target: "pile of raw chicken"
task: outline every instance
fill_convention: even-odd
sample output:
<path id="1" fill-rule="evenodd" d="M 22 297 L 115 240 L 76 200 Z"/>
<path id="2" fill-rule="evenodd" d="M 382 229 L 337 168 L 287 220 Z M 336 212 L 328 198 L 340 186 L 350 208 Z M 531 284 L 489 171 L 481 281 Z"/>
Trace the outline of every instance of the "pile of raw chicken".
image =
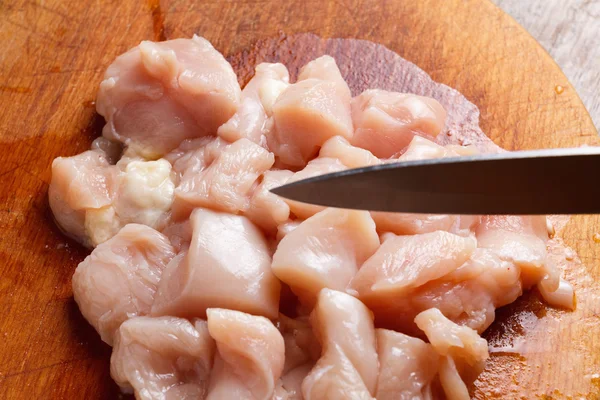
<path id="1" fill-rule="evenodd" d="M 468 399 L 468 386 L 482 370 L 488 357 L 487 341 L 479 336 L 494 320 L 495 309 L 514 301 L 523 291 L 536 285 L 548 303 L 574 308 L 574 293 L 547 258 L 546 244 L 550 228 L 545 217 L 420 215 L 334 209 L 288 201 L 269 192 L 273 187 L 320 174 L 379 163 L 473 154 L 476 148 L 435 144 L 436 137 L 444 128 L 446 112 L 436 99 L 372 89 L 353 98 L 333 58 L 325 55 L 303 66 L 295 83 L 290 83 L 285 65 L 262 63 L 242 91 L 230 63 L 206 40 L 198 36 L 158 43 L 144 42 L 117 58 L 107 71 L 97 97 L 97 111 L 107 120 L 102 134 L 84 154 L 54 159 L 48 199 L 57 222 L 65 233 L 94 250 L 77 268 L 73 277 L 73 294 L 82 314 L 112 348 L 111 375 L 121 388 L 141 399 Z"/>

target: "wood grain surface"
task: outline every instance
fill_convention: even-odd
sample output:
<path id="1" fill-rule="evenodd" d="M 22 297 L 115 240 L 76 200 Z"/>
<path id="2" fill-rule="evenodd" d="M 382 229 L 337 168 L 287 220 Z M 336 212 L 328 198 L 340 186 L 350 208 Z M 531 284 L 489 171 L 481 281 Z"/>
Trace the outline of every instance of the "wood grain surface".
<path id="1" fill-rule="evenodd" d="M 589 112 L 596 127 L 600 126 L 600 0 L 492 0 L 502 9 L 513 17 L 543 46 L 562 69 L 573 87 L 578 93 Z"/>
<path id="2" fill-rule="evenodd" d="M 115 399 L 119 394 L 109 375 L 109 350 L 80 315 L 72 298 L 71 275 L 87 252 L 61 235 L 53 223 L 46 199 L 52 158 L 85 151 L 104 123 L 92 106 L 102 74 L 113 58 L 143 40 L 188 37 L 195 33 L 206 37 L 227 56 L 245 51 L 258 40 L 311 31 L 321 36 L 366 39 L 383 44 L 427 71 L 436 80 L 458 89 L 481 109 L 480 127 L 498 144 L 510 150 L 600 144 L 595 128 L 579 98 L 553 60 L 517 23 L 487 0 L 308 0 L 301 2 L 289 0 L 132 1 L 20 0 L 0 2 L 0 294 L 0 399 Z M 486 334 L 494 350 L 487 368 L 473 388 L 474 398 L 600 398 L 600 236 L 600 219 L 595 216 L 578 216 L 566 221 L 550 248 L 556 259 L 566 266 L 565 276 L 576 284 L 579 308 L 574 312 L 551 309 L 541 303 L 536 293 L 527 294 L 515 304 L 499 311 L 497 321 Z M 564 253 L 562 242 L 576 251 Z M 504 351 L 517 347 L 521 352 Z"/>

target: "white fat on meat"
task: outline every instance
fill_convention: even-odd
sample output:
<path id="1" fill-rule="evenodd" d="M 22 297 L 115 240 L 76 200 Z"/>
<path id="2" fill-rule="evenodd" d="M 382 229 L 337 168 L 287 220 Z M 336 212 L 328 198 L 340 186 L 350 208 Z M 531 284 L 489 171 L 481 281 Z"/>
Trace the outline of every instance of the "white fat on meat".
<path id="1" fill-rule="evenodd" d="M 338 172 L 347 169 L 347 168 L 339 159 L 326 157 L 324 158 L 319 157 L 310 161 L 302 170 L 295 173 L 286 183 L 291 183 L 312 177 L 329 173 Z M 292 214 L 301 219 L 306 219 L 319 212 L 325 209 L 325 207 L 317 205 L 309 204 L 287 199 L 285 199 L 289 206 Z"/>
<path id="2" fill-rule="evenodd" d="M 280 280 L 288 284 L 304 304 L 312 304 L 321 289 L 326 288 L 344 291 L 363 263 L 378 249 L 380 242 L 372 219 L 367 211 L 348 210 L 329 208 L 304 221 L 281 240 L 273 257 L 272 270 Z"/>
<path id="3" fill-rule="evenodd" d="M 96 104 L 97 111 L 106 119 L 103 136 L 123 143 L 137 153 L 147 158 L 159 158 L 175 148 L 184 140 L 212 134 L 235 113 L 240 101 L 241 92 L 235 72 L 222 55 L 204 38 L 195 36 L 191 39 L 176 39 L 163 42 L 153 42 L 145 41 L 117 58 L 108 68 L 99 89 Z"/>
<path id="4" fill-rule="evenodd" d="M 274 127 L 267 137 L 268 146 L 283 163 L 291 166 L 302 167 L 317 154 L 320 147 L 330 138 L 334 136 L 340 136 L 351 139 L 353 131 L 350 107 L 351 94 L 347 84 L 343 79 L 334 59 L 329 56 L 323 56 L 310 62 L 301 69 L 297 83 L 291 85 L 280 94 L 273 106 L 273 115 Z"/>
<path id="5" fill-rule="evenodd" d="M 476 331 L 468 327 L 458 325 L 447 318 L 437 309 L 433 308 L 420 313 L 415 319 L 415 323 L 424 332 L 432 346 L 441 357 L 439 371 L 440 382 L 448 400 L 466 400 L 470 399 L 468 388 L 476 376 L 483 371 L 486 361 L 489 357 L 487 341 L 479 336 Z"/>
<path id="6" fill-rule="evenodd" d="M 94 247 L 112 237 L 124 226 L 130 223 L 143 224 L 161 230 L 166 223 L 173 200 L 174 184 L 171 173 L 171 165 L 164 159 L 153 161 L 132 161 L 115 166 L 110 164 L 102 151 L 88 151 L 76 156 L 66 158 L 58 157 L 53 163 L 51 184 L 49 190 L 49 202 L 55 218 L 63 230 L 76 240 L 88 247 Z"/>
<path id="7" fill-rule="evenodd" d="M 151 228 L 143 225 L 129 224 L 120 230 L 114 237 L 98 246 L 76 269 L 72 279 L 73 293 L 80 310 L 85 318 L 99 333 L 103 341 L 112 345 L 115 332 L 124 321 L 130 318 L 149 314 L 160 279 L 167 264 L 174 256 L 173 249 L 165 236 Z"/>
<path id="8" fill-rule="evenodd" d="M 370 89 L 352 99 L 352 117 L 354 128 L 354 134 L 351 141 L 353 145 L 367 149 L 380 158 L 389 158 L 407 147 L 415 135 L 435 138 L 444 128 L 446 112 L 441 104 L 432 98 L 403 93 L 392 92 L 376 89 Z"/>
<path id="9" fill-rule="evenodd" d="M 270 169 L 274 162 L 274 155 L 248 139 L 241 139 L 223 148 L 210 164 L 202 164 L 201 159 L 197 161 L 187 160 L 193 167 L 189 173 L 185 168 L 175 192 L 173 211 L 174 218 L 179 219 L 187 217 L 193 208 L 204 207 L 236 214 L 244 212 L 249 208 L 252 189 L 262 173 Z"/>
<path id="10" fill-rule="evenodd" d="M 284 367 L 285 349 L 283 337 L 271 321 L 263 317 L 247 314 L 243 312 L 213 308 L 207 311 L 208 330 L 211 336 L 216 342 L 218 352 L 215 359 L 215 365 L 211 375 L 207 400 L 227 400 L 231 399 L 246 400 L 271 400 Z"/>
<path id="11" fill-rule="evenodd" d="M 375 331 L 371 312 L 357 299 L 345 293 L 324 288 L 319 294 L 317 304 L 310 317 L 313 329 L 322 346 L 322 355 L 302 384 L 302 390 L 305 400 L 348 399 L 372 399 L 376 389 L 379 366 L 376 345 Z"/>
<path id="12" fill-rule="evenodd" d="M 261 63 L 255 69 L 255 75 L 246 85 L 242 91 L 240 104 L 235 114 L 224 124 L 219 127 L 217 133 L 220 137 L 230 142 L 245 138 L 266 147 L 266 137 L 273 125 L 271 118 L 273 105 L 279 96 L 289 85 L 289 74 L 287 69 L 282 63 Z"/>
<path id="13" fill-rule="evenodd" d="M 168 219 L 173 201 L 175 185 L 171 173 L 171 164 L 163 158 L 155 161 L 130 161 L 119 174 L 119 184 L 116 197 L 112 205 L 98 209 L 91 209 L 86 212 L 85 226 L 92 242 L 96 244 L 104 242 L 116 234 L 121 227 L 129 223 L 143 224 L 159 230 L 165 226 Z"/>
<path id="14" fill-rule="evenodd" d="M 152 309 L 153 315 L 172 315 L 182 317 L 205 317 L 207 308 L 215 307 L 232 309 L 277 319 L 280 293 L 280 283 L 271 270 L 271 256 L 268 244 L 262 232 L 245 217 L 199 208 L 192 213 L 190 218 L 193 234 L 187 252 L 179 254 L 167 268 L 160 283 Z"/>
<path id="15" fill-rule="evenodd" d="M 275 235 L 279 226 L 287 222 L 290 216 L 290 208 L 284 199 L 275 194 L 270 192 L 270 190 L 283 185 L 295 174 L 287 170 L 269 170 L 262 174 L 261 181 L 252 192 L 249 202 L 249 206 L 244 214 L 254 223 L 264 231 L 272 235 Z"/>
<path id="16" fill-rule="evenodd" d="M 440 357 L 431 345 L 418 338 L 411 337 L 401 333 L 384 329 L 376 329 L 377 348 L 379 363 L 379 372 L 376 396 L 377 400 L 433 400 L 432 384 L 436 376 Z"/>
<path id="17" fill-rule="evenodd" d="M 209 377 L 212 369 L 215 350 L 215 341 L 210 337 L 206 321 L 195 319 L 191 321 L 173 317 L 139 317 L 128 320 L 121 325 L 116 336 L 115 344 L 111 358 L 111 375 L 124 392 L 132 391 L 138 400 L 204 399 L 207 393 Z"/>

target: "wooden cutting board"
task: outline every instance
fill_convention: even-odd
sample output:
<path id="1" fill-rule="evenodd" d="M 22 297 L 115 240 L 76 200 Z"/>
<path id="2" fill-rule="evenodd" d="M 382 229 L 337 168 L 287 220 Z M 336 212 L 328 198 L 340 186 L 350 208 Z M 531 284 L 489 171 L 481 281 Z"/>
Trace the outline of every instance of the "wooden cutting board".
<path id="1" fill-rule="evenodd" d="M 516 22 L 486 0 L 216 0 L 202 1 L 182 0 L 160 1 L 0 0 L 0 399 L 94 399 L 117 398 L 118 392 L 109 375 L 109 350 L 81 316 L 72 298 L 71 275 L 87 252 L 61 235 L 53 223 L 46 199 L 52 159 L 60 155 L 72 155 L 85 150 L 103 125 L 92 104 L 105 67 L 119 54 L 145 39 L 190 37 L 194 32 L 207 38 L 226 55 L 242 52 L 258 40 L 301 32 L 312 32 L 324 37 L 361 38 L 381 43 L 430 73 L 433 79 L 458 89 L 481 109 L 480 124 L 486 134 L 507 150 L 600 144 L 596 131 L 582 103 L 556 64 Z M 566 256 L 557 249 L 555 257 L 569 259 L 566 276 L 577 284 L 578 308 L 574 313 L 543 306 L 536 293 L 527 294 L 513 306 L 499 310 L 497 320 L 486 334 L 494 350 L 487 368 L 472 389 L 474 398 L 600 398 L 600 234 L 600 218 L 593 216 L 572 217 L 556 237 L 576 251 Z M 597 184 L 597 177 L 590 176 L 590 184 Z"/>

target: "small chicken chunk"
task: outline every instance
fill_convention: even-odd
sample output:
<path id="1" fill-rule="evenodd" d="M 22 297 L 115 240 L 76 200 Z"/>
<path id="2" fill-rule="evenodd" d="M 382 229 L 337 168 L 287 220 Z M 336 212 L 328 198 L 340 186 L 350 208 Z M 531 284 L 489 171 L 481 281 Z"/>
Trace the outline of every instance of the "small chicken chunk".
<path id="1" fill-rule="evenodd" d="M 111 359 L 111 376 L 124 391 L 133 390 L 137 400 L 201 399 L 206 397 L 215 349 L 214 340 L 210 337 L 206 321 L 196 319 L 191 321 L 179 318 L 169 317 L 152 318 L 148 317 L 138 317 L 124 322 L 118 330 Z"/>
<path id="2" fill-rule="evenodd" d="M 246 217 L 217 212 L 199 208 L 194 211 L 190 217 L 193 233 L 189 249 L 180 259 L 179 264 L 171 263 L 165 272 L 160 284 L 152 310 L 153 315 L 171 315 L 183 317 L 205 317 L 207 307 L 223 307 L 277 319 L 280 290 L 280 284 L 271 270 L 271 258 L 268 245 L 261 231 L 252 224 Z"/>
<path id="3" fill-rule="evenodd" d="M 440 363 L 440 381 L 448 400 L 469 400 L 468 386 L 483 370 L 486 361 L 489 357 L 487 341 L 479 336 L 476 331 L 467 327 L 458 325 L 446 318 L 438 309 L 432 308 L 421 313 L 415 318 L 415 322 L 419 328 L 423 330 L 435 351 L 442 356 Z"/>
<path id="4" fill-rule="evenodd" d="M 384 241 L 375 254 L 364 263 L 352 281 L 351 288 L 356 291 L 360 298 L 377 314 L 376 310 L 398 301 L 413 290 L 433 280 L 438 279 L 455 270 L 467 261 L 475 249 L 477 244 L 475 239 L 470 237 L 464 237 L 441 231 L 419 235 L 391 237 Z"/>
<path id="5" fill-rule="evenodd" d="M 348 168 L 336 158 L 321 158 L 319 157 L 309 162 L 304 169 L 294 174 L 286 183 L 290 183 L 315 176 L 341 171 Z M 325 209 L 326 207 L 285 199 L 289 206 L 292 213 L 297 217 L 301 219 L 306 219 L 319 212 Z"/>
<path id="6" fill-rule="evenodd" d="M 370 152 L 367 150 L 357 147 L 352 146 L 344 137 L 339 136 L 335 136 L 324 143 L 319 153 L 319 157 L 324 158 L 334 158 L 340 160 L 340 162 L 349 168 L 356 168 L 377 165 L 382 162 Z"/>
<path id="7" fill-rule="evenodd" d="M 93 247 L 97 244 L 90 238 L 85 226 L 86 210 L 98 210 L 111 205 L 116 195 L 118 184 L 118 169 L 110 165 L 103 153 L 96 151 L 87 151 L 72 157 L 57 157 L 52 164 L 52 176 L 49 188 L 49 205 L 60 228 L 70 237 L 88 247 Z"/>
<path id="8" fill-rule="evenodd" d="M 273 257 L 272 270 L 278 278 L 289 285 L 303 303 L 312 304 L 323 287 L 344 291 L 363 263 L 376 251 L 380 244 L 373 220 L 367 211 L 346 210 L 329 208 L 300 223 L 298 227 L 282 239 Z"/>
<path id="9" fill-rule="evenodd" d="M 321 357 L 302 384 L 302 391 L 305 399 L 344 399 L 348 398 L 365 399 L 371 399 L 376 390 L 378 371 L 378 359 L 374 326 L 371 312 L 357 299 L 345 293 L 324 288 L 319 294 L 317 304 L 310 317 L 313 329 L 323 348 Z"/>
<path id="10" fill-rule="evenodd" d="M 193 39 L 176 39 L 158 43 L 146 41 L 118 57 L 108 69 L 100 86 L 96 103 L 97 112 L 107 119 L 102 134 L 109 139 L 121 142 L 142 156 L 153 159 L 160 157 L 177 147 L 182 140 L 212 134 L 235 113 L 240 102 L 241 92 L 235 72 L 222 55 L 205 39 L 194 35 Z"/>
<path id="11" fill-rule="evenodd" d="M 352 118 L 355 131 L 352 140 L 353 145 L 369 150 L 378 158 L 389 158 L 407 147 L 415 135 L 434 138 L 441 132 L 445 124 L 446 112 L 441 104 L 434 99 L 417 95 L 384 91 L 376 89 L 372 89 L 364 92 L 352 100 Z"/>
<path id="12" fill-rule="evenodd" d="M 266 146 L 266 136 L 272 128 L 274 122 L 268 118 L 272 115 L 273 104 L 279 96 L 289 85 L 289 74 L 287 68 L 281 63 L 261 63 L 256 67 L 254 76 L 247 84 L 242 92 L 240 105 L 237 111 L 226 123 L 219 127 L 217 132 L 220 137 L 230 142 L 235 142 L 243 137 L 263 146 Z"/>
<path id="13" fill-rule="evenodd" d="M 521 268 L 521 279 L 525 288 L 529 288 L 547 276 L 546 288 L 551 291 L 557 290 L 559 283 L 559 275 L 553 264 L 548 261 L 546 245 L 548 238 L 547 224 L 545 216 L 484 216 L 476 231 L 478 246 L 492 250 L 502 259 L 513 263 Z"/>
<path id="14" fill-rule="evenodd" d="M 298 82 L 291 85 L 282 92 L 273 106 L 274 128 L 267 138 L 268 146 L 282 162 L 288 165 L 299 167 L 305 166 L 309 160 L 317 154 L 319 148 L 330 138 L 334 136 L 340 136 L 350 139 L 353 131 L 350 104 L 351 97 L 349 89 L 332 57 L 322 56 L 306 65 L 300 72 Z"/>
<path id="15" fill-rule="evenodd" d="M 431 385 L 436 375 L 439 356 L 430 344 L 426 343 L 420 339 L 408 336 L 401 333 L 383 329 L 377 329 L 376 333 L 378 354 L 380 366 L 376 396 L 377 400 L 402 400 L 433 399 Z"/>
<path id="16" fill-rule="evenodd" d="M 246 211 L 250 205 L 250 197 L 253 186 L 261 174 L 270 169 L 274 162 L 273 154 L 247 139 L 241 139 L 223 149 L 210 165 L 204 168 L 199 164 L 190 172 L 185 171 L 175 191 L 173 210 L 174 218 L 179 219 L 186 218 L 194 207 L 206 207 L 235 214 Z"/>
<path id="17" fill-rule="evenodd" d="M 84 317 L 99 333 L 103 341 L 111 345 L 116 331 L 123 322 L 131 317 L 149 315 L 159 281 L 167 264 L 174 256 L 174 250 L 165 236 L 151 228 L 143 225 L 129 224 L 120 230 L 114 237 L 98 246 L 76 269 L 72 279 L 74 297 Z"/>
<path id="18" fill-rule="evenodd" d="M 207 400 L 227 400 L 231 399 L 246 400 L 271 400 L 277 383 L 283 371 L 285 354 L 284 340 L 277 328 L 266 318 L 247 314 L 236 311 L 221 309 L 208 309 L 208 331 L 216 342 L 218 353 L 215 360 L 215 367 L 212 372 Z"/>
<path id="19" fill-rule="evenodd" d="M 279 225 L 286 223 L 289 219 L 290 213 L 290 208 L 284 199 L 270 192 L 271 189 L 284 185 L 295 173 L 287 170 L 270 170 L 263 173 L 261 182 L 253 191 L 250 200 L 250 205 L 244 214 L 254 223 L 266 232 L 272 235 L 276 234 Z"/>

